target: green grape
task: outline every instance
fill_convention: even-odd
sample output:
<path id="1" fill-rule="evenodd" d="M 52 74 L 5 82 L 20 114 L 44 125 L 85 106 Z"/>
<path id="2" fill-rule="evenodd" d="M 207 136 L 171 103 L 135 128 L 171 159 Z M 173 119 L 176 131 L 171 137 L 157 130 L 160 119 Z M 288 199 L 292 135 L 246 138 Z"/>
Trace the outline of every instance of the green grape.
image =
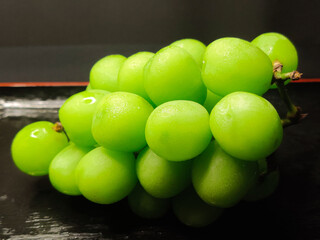
<path id="1" fill-rule="evenodd" d="M 90 83 L 89 83 L 86 88 L 86 90 L 93 90 L 93 88 L 92 88 Z"/>
<path id="2" fill-rule="evenodd" d="M 295 47 L 291 41 L 286 37 L 279 33 L 272 32 L 266 33 L 260 35 L 253 40 L 251 43 L 258 47 L 267 54 L 272 62 L 276 60 L 280 61 L 283 66 L 282 72 L 291 72 L 296 70 L 298 65 L 298 55 Z M 276 88 L 276 84 L 272 84 L 270 88 Z M 289 80 L 285 81 L 285 84 L 287 84 L 291 81 Z"/>
<path id="3" fill-rule="evenodd" d="M 67 133 L 71 141 L 78 145 L 83 146 L 94 146 L 96 143 L 92 135 L 91 130 L 93 115 L 98 103 L 108 92 L 101 90 L 88 90 L 73 95 L 67 99 L 61 107 L 59 111 L 59 118 Z"/>
<path id="4" fill-rule="evenodd" d="M 232 157 L 222 150 L 222 149 L 215 140 L 210 143 L 208 148 L 201 155 L 194 159 L 192 169 L 192 180 L 194 188 L 202 200 L 211 205 L 222 207 L 231 207 L 238 203 L 246 194 L 256 181 L 258 177 L 258 166 L 257 162 L 245 161 Z"/>
<path id="5" fill-rule="evenodd" d="M 157 52 L 150 60 L 145 67 L 144 80 L 144 86 L 147 93 L 151 100 L 157 105 L 159 105 L 165 102 L 175 100 L 192 100 L 201 104 L 205 101 L 206 95 L 206 89 L 202 81 L 200 68 L 199 67 L 191 55 L 182 48 L 174 46 L 168 46 Z"/>
<path id="6" fill-rule="evenodd" d="M 254 93 L 260 95 L 264 94 L 270 87 L 273 74 L 273 67 L 271 62 L 267 55 L 264 52 L 254 45 L 244 40 L 236 38 L 221 38 L 211 43 L 207 48 L 204 54 L 202 73 L 203 80 L 208 89 L 209 90 L 221 96 L 223 96 L 236 91 L 244 91 Z"/>
<path id="7" fill-rule="evenodd" d="M 128 198 L 128 202 L 131 209 L 135 214 L 141 217 L 149 219 L 155 219 L 160 218 L 165 215 L 169 208 L 170 203 L 169 199 L 162 199 L 156 198 L 147 193 L 141 186 L 142 185 L 138 184 L 137 185 L 133 191 L 129 194 Z"/>
<path id="8" fill-rule="evenodd" d="M 222 98 L 222 97 L 208 90 L 207 93 L 207 97 L 203 105 L 207 110 L 210 114 L 213 108 Z"/>
<path id="9" fill-rule="evenodd" d="M 144 68 L 149 59 L 154 56 L 154 53 L 148 52 L 140 52 L 131 56 L 124 62 L 119 71 L 118 82 L 119 87 L 119 91 L 122 91 L 134 93 L 146 99 L 147 101 L 151 102 L 151 100 L 148 96 L 144 88 Z"/>
<path id="10" fill-rule="evenodd" d="M 261 182 L 257 182 L 257 184 L 252 188 L 250 190 L 244 198 L 245 201 L 251 201 L 249 202 L 261 200 L 271 195 L 276 189 L 278 185 L 279 181 L 279 170 L 275 170 L 267 174 Z"/>
<path id="11" fill-rule="evenodd" d="M 118 91 L 118 76 L 119 70 L 122 65 L 126 59 L 127 58 L 121 55 L 110 55 L 101 59 L 94 64 L 90 72 L 90 84 L 93 89 L 99 89 L 106 90 L 111 92 Z"/>
<path id="12" fill-rule="evenodd" d="M 52 161 L 49 168 L 49 177 L 50 181 L 54 188 L 63 193 L 69 195 L 81 195 L 76 182 L 75 175 L 75 170 L 81 158 L 90 151 L 93 149 L 87 148 L 77 146 L 73 143 L 71 143 L 56 155 Z"/>
<path id="13" fill-rule="evenodd" d="M 146 147 L 138 156 L 136 164 L 136 169 L 138 178 L 141 184 L 146 191 L 147 192 L 154 197 L 159 198 L 168 198 L 172 197 L 176 195 L 185 189 L 191 182 L 191 165 L 192 161 L 175 162 L 169 161 L 155 154 L 150 148 Z"/>
<path id="14" fill-rule="evenodd" d="M 279 171 L 280 170 L 276 169 L 268 173 L 267 172 L 267 163 L 266 159 L 261 159 L 263 160 L 258 161 L 259 166 L 260 178 L 258 179 L 254 185 L 248 192 L 244 198 L 245 201 L 256 201 L 261 200 L 271 195 L 276 189 L 278 185 L 279 181 Z"/>
<path id="15" fill-rule="evenodd" d="M 94 115 L 92 126 L 92 133 L 98 144 L 112 150 L 128 152 L 134 152 L 139 150 L 146 146 L 145 131 L 145 127 L 147 120 L 154 108 L 143 98 L 133 93 L 121 92 L 116 92 L 108 95 L 102 99 Z"/>
<path id="16" fill-rule="evenodd" d="M 200 154 L 208 145 L 212 137 L 209 125 L 209 115 L 206 109 L 196 102 L 181 100 L 174 101 L 168 102 L 157 107 L 151 114 L 147 122 L 145 132 L 147 142 L 150 148 L 158 155 L 170 161 L 182 161 L 190 159 Z"/>
<path id="17" fill-rule="evenodd" d="M 260 159 L 257 161 L 259 169 L 259 175 L 263 175 L 263 174 L 267 173 L 268 169 L 268 165 L 266 159 L 264 158 L 262 159 Z"/>
<path id="18" fill-rule="evenodd" d="M 26 126 L 18 132 L 13 140 L 11 147 L 11 152 L 13 160 L 16 166 L 23 172 L 33 176 L 40 176 L 48 174 L 50 162 L 62 149 L 68 145 L 68 139 L 64 132 L 57 129 L 58 125 L 54 125 L 53 123 L 45 121 L 38 121 L 30 124 Z"/>
<path id="19" fill-rule="evenodd" d="M 199 66 L 201 69 L 203 62 L 203 55 L 206 49 L 206 46 L 201 42 L 195 39 L 182 39 L 176 41 L 171 44 L 172 46 L 176 46 L 184 49 L 185 50 L 192 56 Z"/>
<path id="20" fill-rule="evenodd" d="M 229 154 L 239 159 L 256 161 L 257 160 L 266 157 L 276 150 L 282 141 L 283 130 L 280 118 L 275 108 L 265 99 L 254 94 L 243 92 L 235 92 L 224 97 L 213 109 L 210 116 L 210 126 L 214 137 L 222 148 Z"/>
<path id="21" fill-rule="evenodd" d="M 204 227 L 210 224 L 219 218 L 223 212 L 223 208 L 218 207 L 209 205 L 202 201 L 202 200 L 197 194 L 191 186 L 189 188 L 177 196 L 173 198 L 172 203 L 173 211 L 177 218 L 184 224 L 191 227 Z"/>
<path id="22" fill-rule="evenodd" d="M 133 153 L 128 153 L 113 151 L 107 149 L 103 147 L 98 147 L 86 154 L 80 161 L 76 169 L 76 179 L 80 192 L 90 201 L 101 204 L 110 204 L 119 201 L 128 195 L 136 185 L 137 181 L 135 166 L 135 159 Z"/>

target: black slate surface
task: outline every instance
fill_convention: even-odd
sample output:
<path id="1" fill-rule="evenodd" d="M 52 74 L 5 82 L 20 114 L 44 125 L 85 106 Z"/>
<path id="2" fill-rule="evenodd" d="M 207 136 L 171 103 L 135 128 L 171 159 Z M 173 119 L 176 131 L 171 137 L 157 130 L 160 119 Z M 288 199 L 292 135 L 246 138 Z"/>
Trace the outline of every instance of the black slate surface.
<path id="1" fill-rule="evenodd" d="M 301 106 L 310 115 L 302 123 L 285 129 L 283 142 L 280 147 L 272 157 L 278 162 L 280 169 L 280 185 L 272 196 L 262 201 L 254 203 L 241 202 L 237 206 L 226 210 L 223 216 L 215 223 L 205 228 L 195 229 L 186 227 L 179 223 L 171 212 L 164 218 L 160 220 L 144 220 L 131 213 L 127 205 L 126 199 L 113 205 L 105 206 L 92 203 L 81 197 L 70 197 L 57 192 L 50 184 L 47 177 L 32 177 L 24 174 L 15 167 L 10 155 L 10 144 L 17 131 L 27 124 L 39 120 L 56 121 L 52 117 L 44 116 L 37 118 L 16 117 L 0 119 L 1 132 L 0 139 L 0 239 L 227 239 L 234 237 L 248 239 L 320 239 L 320 131 L 319 127 L 320 119 L 319 83 L 297 83 L 289 85 L 289 92 L 294 103 Z M 9 99 L 25 97 L 30 98 L 37 97 L 41 99 L 65 97 L 84 88 L 0 88 L 0 97 Z M 274 89 L 265 95 L 276 107 L 282 115 L 285 109 Z"/>

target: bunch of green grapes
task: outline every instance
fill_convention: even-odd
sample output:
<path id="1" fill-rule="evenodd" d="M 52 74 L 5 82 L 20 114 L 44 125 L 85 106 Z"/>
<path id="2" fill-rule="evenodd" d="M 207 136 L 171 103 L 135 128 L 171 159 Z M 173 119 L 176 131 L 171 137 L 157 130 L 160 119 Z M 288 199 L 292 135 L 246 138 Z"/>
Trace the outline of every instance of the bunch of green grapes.
<path id="1" fill-rule="evenodd" d="M 232 207 L 242 200 L 253 201 L 267 197 L 275 190 L 279 180 L 279 170 L 268 171 L 267 157 L 277 149 L 282 141 L 283 129 L 280 118 L 275 108 L 262 95 L 270 88 L 273 74 L 273 62 L 277 60 L 282 62 L 284 71 L 296 70 L 297 64 L 297 55 L 291 42 L 279 33 L 268 33 L 257 37 L 252 43 L 238 38 L 222 38 L 214 41 L 207 46 L 195 39 L 184 39 L 177 41 L 155 53 L 147 52 L 140 52 L 128 57 L 117 55 L 106 56 L 94 64 L 90 72 L 90 83 L 87 89 L 68 98 L 59 110 L 59 118 L 61 123 L 37 122 L 30 124 L 19 131 L 12 142 L 12 158 L 18 168 L 29 175 L 38 176 L 49 174 L 49 178 L 54 188 L 67 195 L 82 195 L 90 201 L 100 204 L 111 204 L 128 197 L 129 206 L 138 216 L 148 218 L 159 218 L 165 215 L 171 204 L 175 215 L 180 221 L 188 226 L 199 227 L 205 226 L 217 220 L 225 208 Z"/>

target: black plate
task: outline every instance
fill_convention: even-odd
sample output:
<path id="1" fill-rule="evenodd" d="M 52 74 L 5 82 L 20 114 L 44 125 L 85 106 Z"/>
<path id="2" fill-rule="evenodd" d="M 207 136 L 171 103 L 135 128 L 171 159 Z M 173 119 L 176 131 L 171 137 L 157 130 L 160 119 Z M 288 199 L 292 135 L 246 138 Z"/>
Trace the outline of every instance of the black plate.
<path id="1" fill-rule="evenodd" d="M 320 83 L 298 83 L 289 85 L 289 92 L 294 103 L 301 106 L 309 115 L 303 123 L 285 129 L 283 143 L 272 157 L 279 163 L 280 171 L 280 185 L 272 196 L 262 201 L 254 203 L 241 202 L 237 206 L 227 210 L 217 222 L 205 228 L 199 229 L 188 228 L 179 223 L 171 212 L 164 218 L 160 220 L 144 220 L 131 213 L 127 205 L 126 199 L 116 204 L 108 206 L 94 204 L 81 197 L 70 197 L 57 192 L 50 184 L 47 177 L 32 177 L 24 174 L 15 167 L 10 156 L 10 144 L 16 132 L 27 124 L 39 120 L 57 121 L 57 114 L 40 116 L 36 118 L 18 117 L 7 117 L 0 120 L 1 133 L 0 138 L 0 238 L 23 239 L 217 239 L 235 237 L 241 237 L 257 239 L 267 238 L 276 239 L 280 237 L 284 239 L 320 239 L 320 132 L 319 127 L 320 119 L 319 108 L 320 104 L 319 97 Z M 1 98 L 14 99 L 23 97 L 28 98 L 37 97 L 41 99 L 61 97 L 65 97 L 84 88 L 0 88 Z M 280 114 L 284 113 L 284 107 L 280 101 L 276 89 L 268 92 L 266 96 L 279 110 Z"/>

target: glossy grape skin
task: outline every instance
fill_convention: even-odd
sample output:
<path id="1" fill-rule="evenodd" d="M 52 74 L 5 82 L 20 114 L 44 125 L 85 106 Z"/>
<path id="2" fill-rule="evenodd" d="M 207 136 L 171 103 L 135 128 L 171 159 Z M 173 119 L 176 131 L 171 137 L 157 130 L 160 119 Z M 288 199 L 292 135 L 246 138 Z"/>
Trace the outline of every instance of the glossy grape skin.
<path id="1" fill-rule="evenodd" d="M 90 72 L 90 84 L 93 89 L 100 89 L 105 90 L 111 92 L 118 91 L 118 76 L 119 70 L 122 65 L 126 59 L 127 58 L 121 55 L 110 55 L 101 59 L 94 64 Z"/>
<path id="2" fill-rule="evenodd" d="M 243 92 L 235 92 L 224 97 L 213 109 L 210 116 L 210 126 L 214 137 L 222 148 L 229 154 L 240 159 L 254 161 L 266 157 L 276 150 L 282 141 L 283 130 L 280 118 L 275 108 L 265 99 L 254 94 Z"/>
<path id="3" fill-rule="evenodd" d="M 103 147 L 98 147 L 86 154 L 80 161 L 76 169 L 76 179 L 80 192 L 90 201 L 101 204 L 110 204 L 119 201 L 128 195 L 136 185 L 137 181 L 135 166 L 135 159 L 133 154 L 109 150 Z"/>
<path id="4" fill-rule="evenodd" d="M 148 96 L 144 88 L 144 68 L 146 64 L 150 59 L 150 58 L 154 56 L 154 53 L 148 52 L 140 52 L 131 56 L 124 62 L 119 71 L 118 81 L 119 91 L 122 91 L 134 93 L 144 98 L 148 101 L 150 102 L 151 100 Z"/>
<path id="5" fill-rule="evenodd" d="M 61 122 L 71 141 L 78 145 L 83 146 L 94 146 L 96 143 L 92 135 L 91 130 L 93 115 L 97 106 L 99 101 L 109 92 L 101 90 L 87 90 L 75 94 L 68 98 L 61 107 L 59 111 L 59 118 Z"/>
<path id="6" fill-rule="evenodd" d="M 169 161 L 157 155 L 147 146 L 138 156 L 136 164 L 137 175 L 140 183 L 147 192 L 154 197 L 159 198 L 168 198 L 172 197 L 176 195 L 185 189 L 191 182 L 191 167 L 192 161 L 175 162 Z"/>
<path id="7" fill-rule="evenodd" d="M 271 62 L 267 55 L 260 49 L 251 43 L 241 39 L 235 38 L 222 38 L 217 40 L 216 40 L 209 45 L 204 53 L 202 73 L 203 80 L 207 88 L 211 91 L 221 96 L 224 96 L 230 93 L 238 91 L 244 91 L 254 93 L 258 95 L 264 94 L 270 87 L 273 74 L 273 67 Z"/>
<path id="8" fill-rule="evenodd" d="M 56 155 L 52 161 L 49 168 L 49 177 L 50 181 L 54 188 L 62 193 L 69 195 L 81 195 L 76 182 L 75 174 L 75 170 L 81 158 L 90 151 L 93 149 L 89 148 L 80 147 L 74 144 L 75 143 L 71 143 Z"/>
<path id="9" fill-rule="evenodd" d="M 202 42 L 195 39 L 182 39 L 176 41 L 171 44 L 172 46 L 176 46 L 181 48 L 185 50 L 192 56 L 199 66 L 201 69 L 203 62 L 203 55 L 206 49 L 206 47 Z"/>
<path id="10" fill-rule="evenodd" d="M 215 207 L 217 206 L 212 206 L 207 204 L 200 198 L 192 187 L 190 187 L 177 196 L 172 199 L 172 203 L 173 211 L 177 218 L 184 224 L 191 227 L 204 227 L 210 224 L 215 221 L 220 217 L 223 212 L 223 208 Z"/>
<path id="11" fill-rule="evenodd" d="M 214 139 L 202 154 L 193 160 L 192 173 L 192 180 L 194 188 L 202 200 L 211 205 L 225 208 L 234 206 L 236 204 L 242 199 L 257 180 L 258 174 L 258 165 L 256 162 L 244 161 L 233 157 L 224 152 Z"/>
<path id="12" fill-rule="evenodd" d="M 148 145 L 156 154 L 170 161 L 182 161 L 190 159 L 200 154 L 208 145 L 212 137 L 209 125 L 209 115 L 206 109 L 201 105 L 195 102 L 182 100 L 177 100 L 165 103 L 157 107 L 151 114 L 147 122 L 145 132 Z"/>
<path id="13" fill-rule="evenodd" d="M 138 184 L 130 194 L 129 194 L 128 198 L 128 202 L 131 209 L 135 214 L 143 218 L 151 219 L 155 219 L 160 218 L 164 216 L 168 210 L 170 205 L 170 200 L 168 199 L 162 199 L 156 198 L 147 193 L 141 186 L 142 185 Z"/>
<path id="14" fill-rule="evenodd" d="M 283 66 L 282 71 L 286 73 L 287 72 L 291 72 L 296 70 L 298 65 L 298 56 L 297 51 L 295 47 L 291 41 L 285 36 L 279 33 L 272 32 L 266 33 L 260 35 L 253 40 L 251 43 L 258 47 L 267 54 L 272 62 L 276 60 L 280 61 Z M 276 88 L 276 84 L 272 84 L 271 88 Z M 291 81 L 289 80 L 285 81 L 285 84 L 287 84 Z"/>
<path id="15" fill-rule="evenodd" d="M 203 105 L 207 110 L 210 114 L 213 108 L 222 98 L 222 97 L 208 90 L 207 93 L 207 97 Z"/>
<path id="16" fill-rule="evenodd" d="M 145 67 L 144 80 L 144 86 L 147 93 L 150 98 L 157 106 L 165 102 L 176 100 L 191 100 L 201 104 L 205 101 L 206 95 L 206 89 L 202 81 L 200 68 L 199 67 L 191 55 L 182 48 L 173 46 L 168 46 L 157 52 L 154 57 L 152 57 Z"/>
<path id="17" fill-rule="evenodd" d="M 116 92 L 108 95 L 102 99 L 94 115 L 92 126 L 92 133 L 98 144 L 112 150 L 128 152 L 134 152 L 146 147 L 145 131 L 145 127 L 147 120 L 154 108 L 143 98 L 133 93 L 121 92 Z"/>
<path id="18" fill-rule="evenodd" d="M 30 124 L 26 126 L 18 132 L 13 140 L 11 147 L 11 152 L 13 160 L 16 166 L 23 172 L 30 175 L 35 176 L 40 176 L 48 174 L 49 166 L 52 160 L 62 149 L 68 145 L 68 139 L 64 132 L 57 132 L 53 129 L 54 125 L 53 123 L 45 121 L 38 121 Z"/>

